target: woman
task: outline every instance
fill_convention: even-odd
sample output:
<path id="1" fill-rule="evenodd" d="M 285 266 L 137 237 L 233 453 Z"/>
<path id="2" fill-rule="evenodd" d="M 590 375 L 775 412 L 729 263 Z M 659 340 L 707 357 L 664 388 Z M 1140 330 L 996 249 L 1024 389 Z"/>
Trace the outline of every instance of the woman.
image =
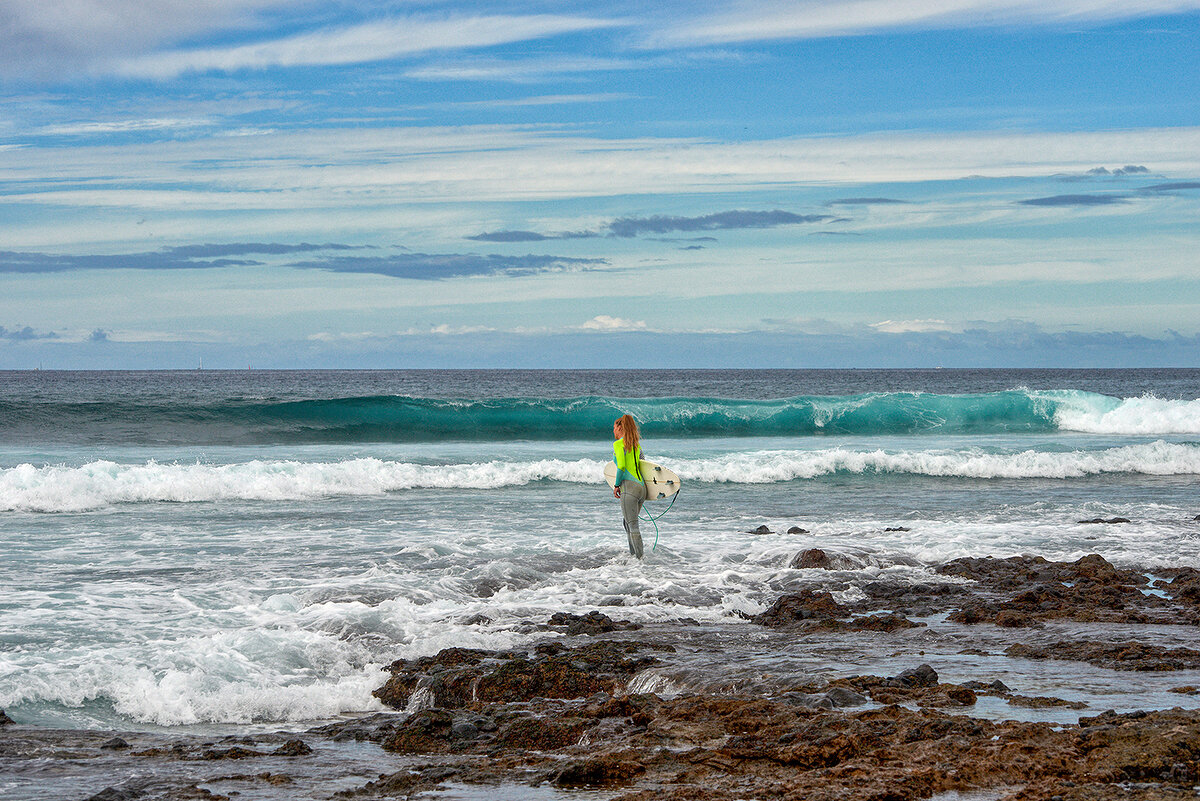
<path id="1" fill-rule="evenodd" d="M 640 560 L 643 556 L 643 548 L 638 519 L 646 494 L 640 469 L 642 457 L 637 423 L 631 415 L 625 414 L 614 422 L 613 429 L 614 440 L 613 449 L 617 471 L 613 493 L 621 502 L 624 526 L 627 533 L 630 553 Z"/>

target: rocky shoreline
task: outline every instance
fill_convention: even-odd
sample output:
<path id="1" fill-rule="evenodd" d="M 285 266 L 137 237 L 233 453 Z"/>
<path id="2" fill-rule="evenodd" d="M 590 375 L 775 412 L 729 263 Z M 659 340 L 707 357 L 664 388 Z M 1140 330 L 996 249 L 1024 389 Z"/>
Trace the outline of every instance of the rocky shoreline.
<path id="1" fill-rule="evenodd" d="M 822 636 L 895 643 L 911 664 L 890 674 L 774 675 L 770 682 L 720 691 L 638 692 L 637 677 L 671 667 L 687 656 L 657 631 L 620 619 L 617 611 L 553 615 L 528 648 L 496 651 L 452 648 L 428 657 L 395 661 L 375 695 L 390 711 L 295 732 L 220 738 L 38 729 L 13 722 L 0 711 L 0 769 L 87 772 L 87 765 L 105 765 L 105 784 L 69 798 L 109 801 L 174 799 L 291 798 L 379 799 L 454 796 L 447 786 L 484 799 L 495 786 L 538 788 L 538 792 L 588 788 L 612 799 L 865 799 L 893 801 L 939 797 L 1052 801 L 1196 799 L 1200 776 L 1200 747 L 1199 650 L 1165 641 L 1160 632 L 1200 626 L 1200 571 L 1188 568 L 1154 571 L 1118 569 L 1096 554 L 1066 563 L 1031 557 L 957 559 L 937 567 L 929 584 L 871 581 L 849 594 L 843 573 L 856 567 L 854 555 L 811 550 L 796 554 L 791 566 L 811 571 L 811 587 L 780 595 L 769 608 L 738 625 L 798 649 Z M 1007 645 L 993 655 L 1049 670 L 1066 662 L 1144 674 L 1183 674 L 1171 689 L 1178 708 L 1120 712 L 1091 709 L 1071 722 L 975 714 L 986 702 L 1015 710 L 1081 710 L 1088 705 L 1076 699 L 1029 694 L 987 674 L 945 681 L 943 664 L 911 649 L 907 634 L 942 627 L 1005 633 Z M 1102 624 L 1111 639 L 1062 637 L 1063 624 Z"/>

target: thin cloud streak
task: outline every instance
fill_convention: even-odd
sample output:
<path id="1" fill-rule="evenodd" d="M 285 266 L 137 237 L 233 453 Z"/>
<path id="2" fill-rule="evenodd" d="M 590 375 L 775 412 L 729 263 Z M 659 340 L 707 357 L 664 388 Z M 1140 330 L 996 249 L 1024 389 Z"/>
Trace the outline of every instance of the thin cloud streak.
<path id="1" fill-rule="evenodd" d="M 549 273 L 579 272 L 608 264 L 607 260 L 598 258 L 577 258 L 547 255 L 506 256 L 502 255 L 402 253 L 375 257 L 335 257 L 319 260 L 296 262 L 288 266 L 307 269 L 316 269 L 339 273 L 377 274 L 389 277 L 431 281 L 455 278 L 482 276 L 523 277 Z"/>
<path id="2" fill-rule="evenodd" d="M 408 18 L 370 22 L 335 30 L 311 32 L 276 40 L 232 47 L 176 51 L 150 55 L 126 61 L 118 65 L 116 71 L 125 76 L 162 80 L 193 72 L 234 72 L 239 70 L 312 65 L 339 65 L 371 62 L 443 50 L 479 48 L 618 26 L 625 23 L 598 18 L 552 15 L 483 15 L 440 19 Z"/>
<path id="3" fill-rule="evenodd" d="M 685 20 L 647 38 L 646 45 L 685 47 L 725 43 L 823 38 L 872 34 L 895 30 L 948 29 L 1027 25 L 1036 26 L 1099 23 L 1192 12 L 1200 8 L 1200 0 L 1151 0 L 1147 2 L 1120 4 L 1105 0 L 1055 0 L 1048 2 L 1033 0 L 918 0 L 914 2 L 895 2 L 891 0 L 827 0 L 823 2 L 782 1 L 742 3 L 732 11 Z"/>
<path id="4" fill-rule="evenodd" d="M 1108 195 L 1061 195 L 1017 201 L 1021 205 L 1051 207 L 1057 206 L 1064 207 L 1088 207 L 1123 204 L 1128 200 L 1128 196 Z"/>
<path id="5" fill-rule="evenodd" d="M 207 269 L 223 267 L 262 266 L 262 262 L 256 260 L 227 258 L 231 256 L 262 255 L 278 255 L 317 251 L 358 249 L 357 245 L 329 244 L 231 243 L 227 244 L 201 244 L 163 248 L 158 251 L 118 254 L 98 254 L 70 255 L 29 252 L 0 251 L 0 273 L 31 274 L 56 273 L 83 270 L 101 270 L 124 269 L 147 270 Z"/>

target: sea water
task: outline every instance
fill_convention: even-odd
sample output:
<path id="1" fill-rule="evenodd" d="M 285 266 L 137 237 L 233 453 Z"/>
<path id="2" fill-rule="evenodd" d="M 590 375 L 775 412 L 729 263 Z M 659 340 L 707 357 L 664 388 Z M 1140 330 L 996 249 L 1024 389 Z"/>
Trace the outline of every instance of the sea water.
<path id="1" fill-rule="evenodd" d="M 1195 703 L 1167 690 L 1198 676 L 1132 676 L 1076 663 L 1062 669 L 986 655 L 988 638 L 1012 634 L 930 619 L 928 627 L 890 635 L 829 635 L 800 641 L 746 622 L 784 592 L 831 583 L 837 597 L 852 602 L 870 580 L 949 581 L 931 567 L 959 556 L 1034 554 L 1060 560 L 1097 552 L 1121 567 L 1200 566 L 1200 370 L 1039 371 L 511 371 L 231 372 L 205 371 L 139 373 L 0 372 L 0 707 L 19 722 L 60 727 L 192 731 L 293 727 L 379 709 L 370 691 L 382 683 L 386 663 L 451 647 L 506 648 L 553 635 L 535 628 L 555 612 L 602 612 L 639 623 L 678 649 L 669 663 L 635 677 L 633 689 L 670 693 L 701 689 L 762 691 L 823 677 L 896 671 L 932 657 L 948 680 L 1000 677 L 1020 692 L 1082 699 L 1096 709 Z M 642 422 L 644 455 L 678 472 L 685 486 L 658 526 L 643 522 L 644 563 L 628 556 L 618 503 L 602 480 L 613 419 L 626 411 Z M 791 558 L 811 546 L 844 553 L 851 567 L 835 572 L 791 569 Z M 1115 628 L 1061 623 L 1029 637 L 1112 637 Z M 1200 647 L 1191 627 L 1164 627 L 1153 634 L 1164 644 Z M 1097 516 L 1130 518 L 1129 524 L 1101 526 L 1078 523 Z M 1030 714 L 981 704 L 975 714 Z M 762 524 L 777 534 L 748 534 Z"/>

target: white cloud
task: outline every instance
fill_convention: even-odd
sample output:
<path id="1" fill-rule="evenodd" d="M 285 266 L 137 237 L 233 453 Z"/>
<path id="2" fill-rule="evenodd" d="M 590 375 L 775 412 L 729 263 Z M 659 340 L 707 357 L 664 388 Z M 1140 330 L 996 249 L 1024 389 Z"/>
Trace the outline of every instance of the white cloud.
<path id="1" fill-rule="evenodd" d="M 162 44 L 215 29 L 228 31 L 256 27 L 258 13 L 271 8 L 296 4 L 286 0 L 95 0 L 5 0 L 0 6 L 0 78 L 62 76 L 100 61 L 146 51 Z"/>
<path id="2" fill-rule="evenodd" d="M 211 125 L 209 121 L 202 119 L 174 119 L 152 118 L 103 122 L 90 122 L 54 125 L 43 128 L 40 133 L 47 135 L 83 135 L 155 130 L 197 128 Z"/>
<path id="3" fill-rule="evenodd" d="M 919 332 L 950 331 L 957 330 L 943 319 L 915 319 L 913 320 L 887 320 L 870 324 L 870 328 L 882 333 L 906 333 Z"/>
<path id="4" fill-rule="evenodd" d="M 580 328 L 587 330 L 612 332 L 623 331 L 644 331 L 649 329 L 645 321 L 633 321 L 622 318 L 605 315 L 598 315 L 583 323 Z"/>
<path id="5" fill-rule="evenodd" d="M 166 79 L 190 72 L 230 72 L 245 69 L 362 63 L 436 51 L 486 47 L 620 25 L 618 21 L 587 17 L 552 15 L 487 15 L 469 17 L 461 16 L 438 19 L 410 17 L 369 22 L 334 30 L 322 30 L 254 44 L 156 53 L 124 61 L 117 65 L 116 71 L 127 76 Z"/>
<path id="6" fill-rule="evenodd" d="M 745 191 L 802 186 L 956 180 L 973 174 L 993 177 L 1040 176 L 1083 171 L 1095 165 L 1125 159 L 1171 175 L 1200 175 L 1200 127 L 1100 132 L 891 134 L 727 142 L 679 139 L 603 139 L 572 135 L 560 128 L 477 126 L 457 128 L 385 128 L 283 132 L 271 135 L 83 147 L 0 151 L 0 167 L 10 184 L 0 204 L 35 202 L 60 206 L 127 208 L 139 210 L 368 209 L 447 202 L 503 201 Z M 44 165 L 53 159 L 54 181 L 47 180 Z M 195 185 L 198 166 L 206 183 Z"/>
<path id="7" fill-rule="evenodd" d="M 1017 25 L 1048 25 L 1111 21 L 1191 12 L 1200 9 L 1200 0 L 1142 0 L 1138 2 L 1120 2 L 1116 0 L 905 0 L 772 0 L 735 4 L 730 10 L 683 21 L 649 37 L 648 44 L 660 46 L 687 46 L 749 41 L 817 38 L 868 34 L 898 29 L 960 28 Z"/>
<path id="8" fill-rule="evenodd" d="M 573 58 L 535 58 L 520 60 L 466 60 L 449 63 L 424 65 L 405 71 L 404 77 L 412 79 L 438 81 L 458 81 L 469 80 L 525 82 L 542 81 L 556 76 L 607 71 L 630 70 L 645 66 L 644 62 L 625 59 L 577 57 Z"/>

